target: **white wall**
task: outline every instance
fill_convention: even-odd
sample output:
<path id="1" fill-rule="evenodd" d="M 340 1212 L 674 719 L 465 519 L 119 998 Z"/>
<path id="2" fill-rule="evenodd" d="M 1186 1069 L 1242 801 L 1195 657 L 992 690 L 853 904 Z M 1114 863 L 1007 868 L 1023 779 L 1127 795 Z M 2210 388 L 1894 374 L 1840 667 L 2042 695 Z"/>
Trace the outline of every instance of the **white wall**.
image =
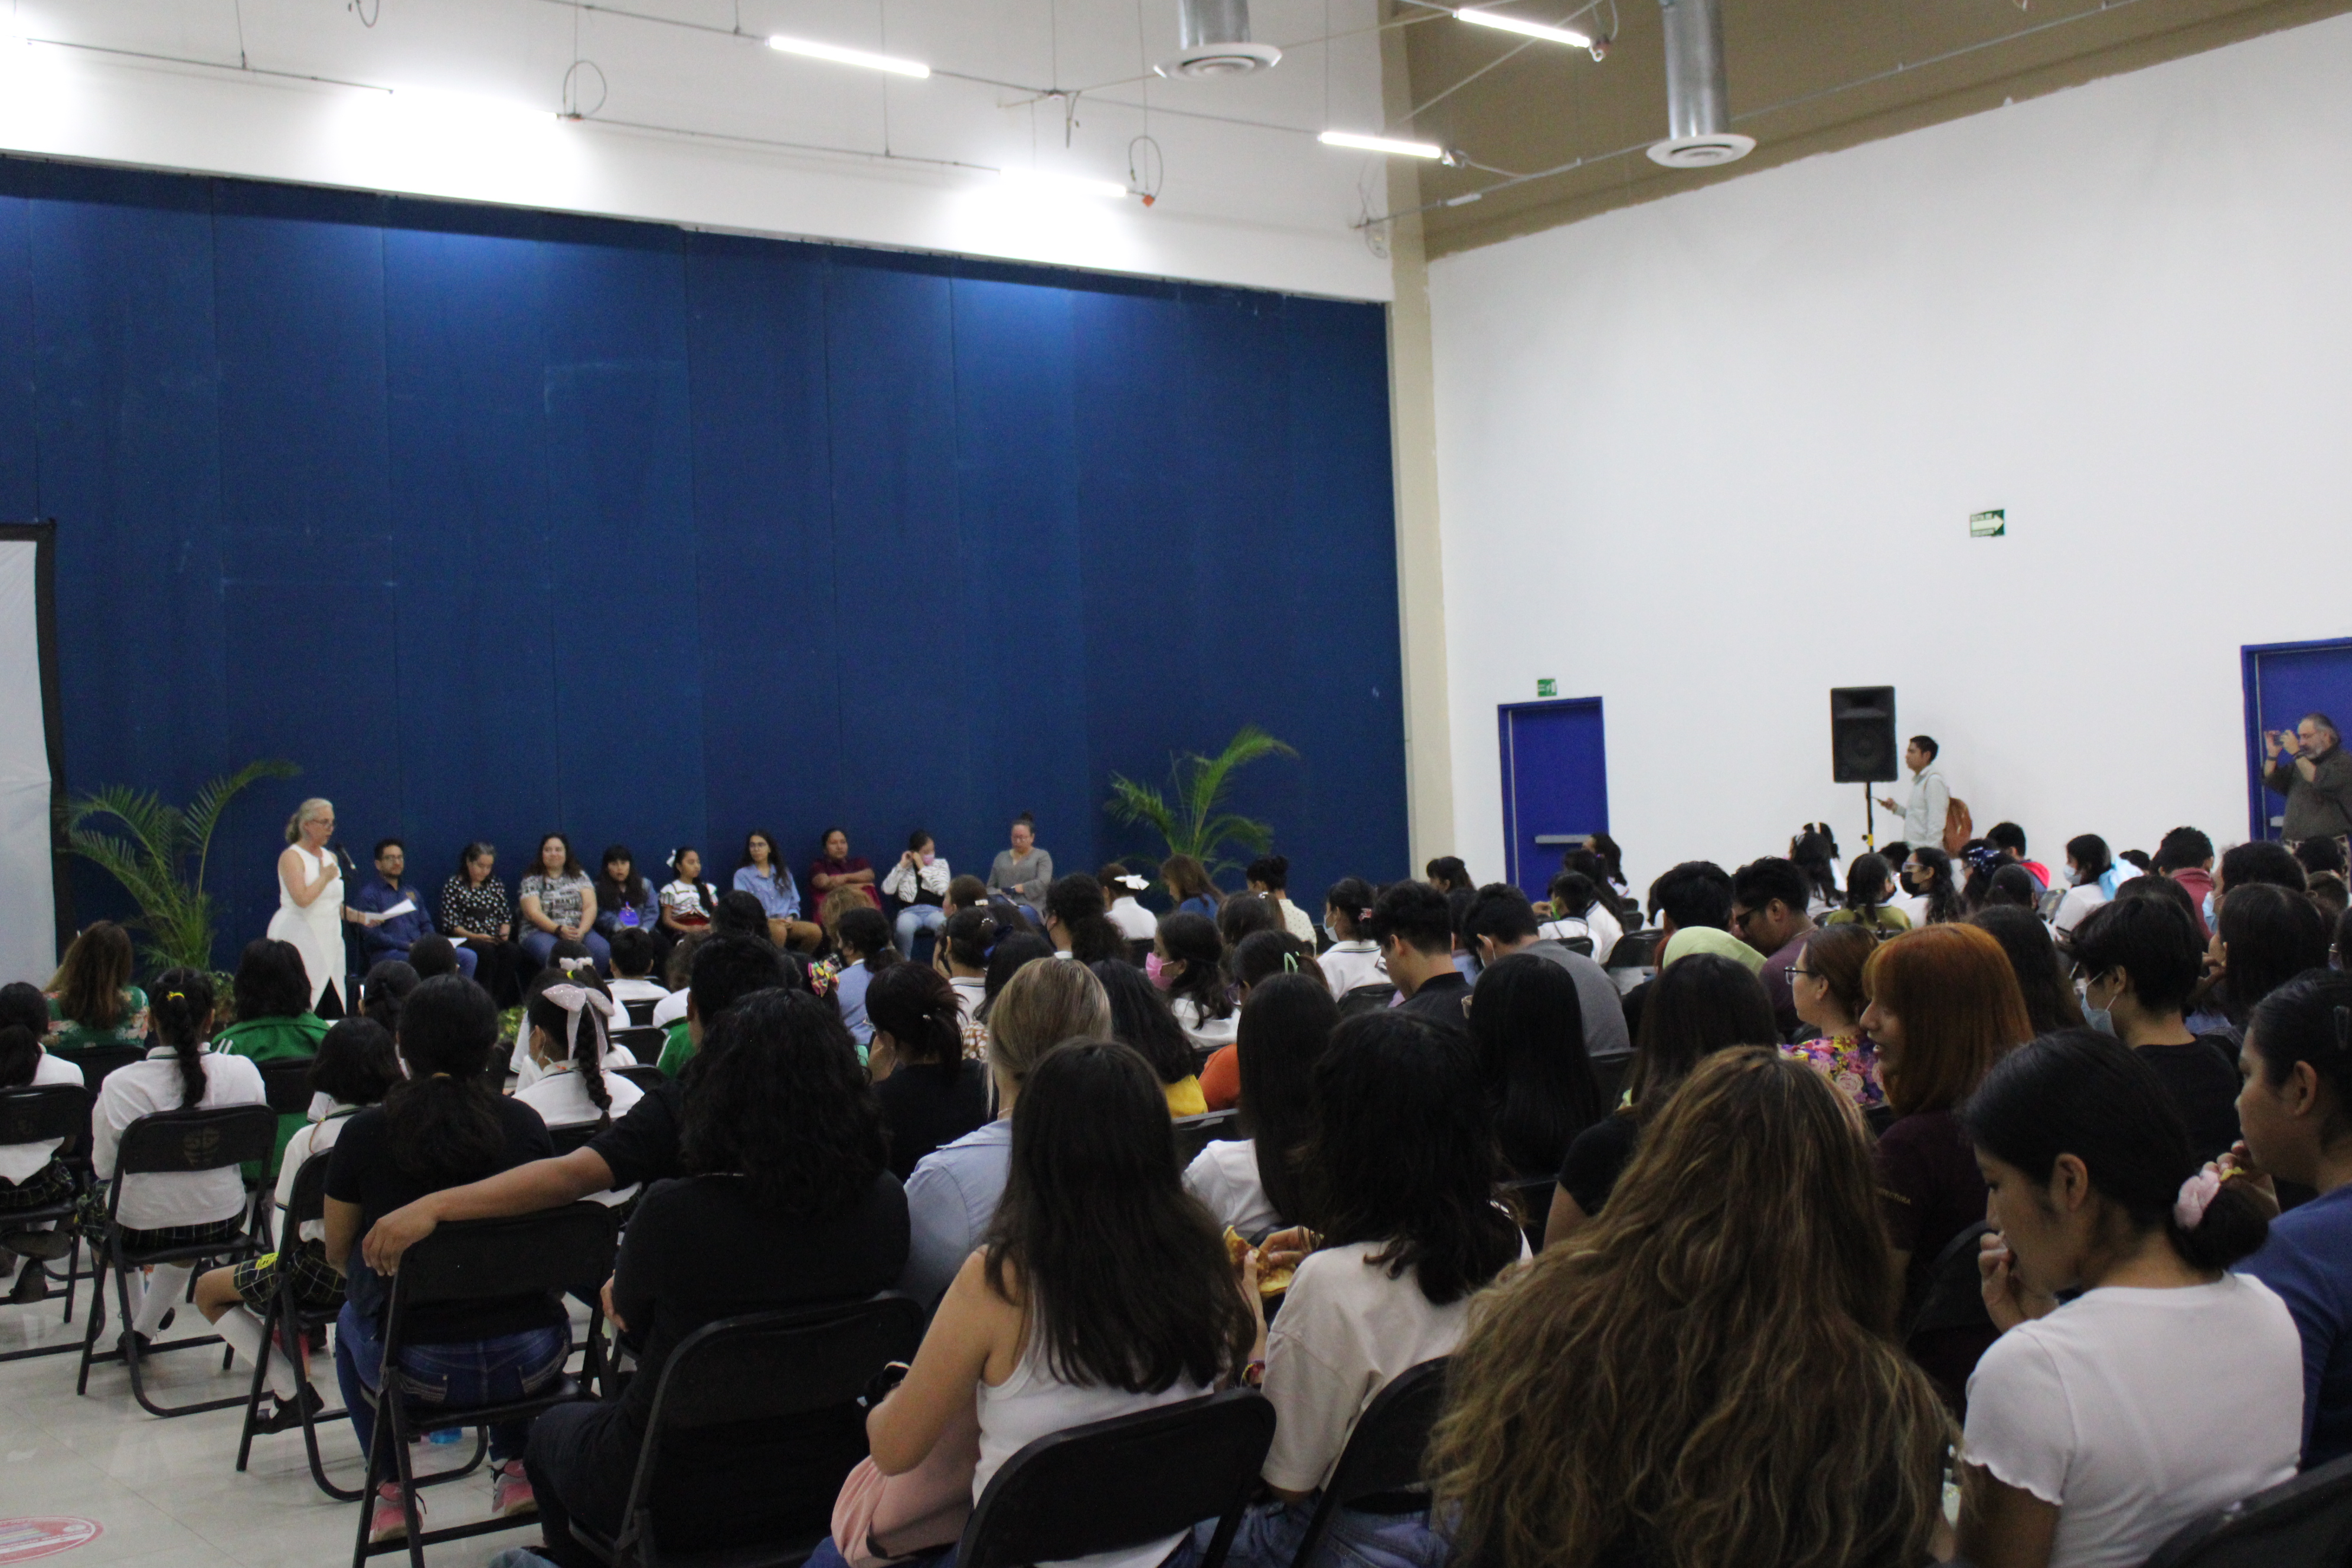
<path id="1" fill-rule="evenodd" d="M 1538 677 L 1606 701 L 1612 822 L 1638 880 L 1691 855 L 1727 863 L 1782 848 L 1799 822 L 1827 817 L 1858 853 L 1862 789 L 1830 784 L 1827 687 L 1893 682 L 1903 732 L 1931 731 L 1979 828 L 2013 817 L 2053 864 L 2065 837 L 2094 830 L 2129 848 L 2187 821 L 2230 843 L 2246 836 L 2240 646 L 2351 634 L 2352 517 L 2352 17 L 2341 17 L 1439 261 L 1431 268 L 1459 849 L 1482 876 L 1502 869 L 1495 705 L 1534 698 Z M 1968 514 L 2006 506 L 2009 537 L 1971 541 Z"/>
<path id="2" fill-rule="evenodd" d="M 14 0 L 0 8 L 0 149 L 140 166 L 477 201 L 1371 300 L 1390 296 L 1390 269 L 1356 228 L 1381 161 L 1318 145 L 1325 113 L 1348 125 L 1379 123 L 1379 54 L 1367 0 L 1261 0 L 1259 37 L 1295 47 L 1276 69 L 1232 82 L 1124 83 L 1081 98 L 1066 147 L 1061 106 L 998 83 L 1113 84 L 1174 46 L 1174 5 L 1154 2 L 1146 18 L 1121 7 L 1075 8 L 1053 32 L 1042 0 L 895 0 L 883 33 L 875 0 L 751 0 L 741 6 L 745 38 L 531 0 L 390 0 L 371 29 L 327 0 L 255 0 L 194 8 L 181 0 L 117 0 L 102 8 L 53 0 Z M 1164 177 L 1156 204 L 1008 194 L 994 171 L 1009 167 L 1127 183 L 1130 142 L 1147 130 L 1163 150 Z M 768 28 L 893 50 L 988 79 L 910 80 L 780 55 L 758 41 Z M 579 52 L 603 72 L 609 91 L 588 121 L 558 120 L 577 26 Z M 726 26 L 728 4 L 672 4 L 677 19 Z M 1327 73 L 1320 35 L 1327 16 L 1341 31 Z"/>
<path id="3" fill-rule="evenodd" d="M 37 544 L 28 541 L 0 541 L 0 974 L 45 981 L 57 963 L 50 811 L 52 787 L 43 701 L 37 614 Z"/>

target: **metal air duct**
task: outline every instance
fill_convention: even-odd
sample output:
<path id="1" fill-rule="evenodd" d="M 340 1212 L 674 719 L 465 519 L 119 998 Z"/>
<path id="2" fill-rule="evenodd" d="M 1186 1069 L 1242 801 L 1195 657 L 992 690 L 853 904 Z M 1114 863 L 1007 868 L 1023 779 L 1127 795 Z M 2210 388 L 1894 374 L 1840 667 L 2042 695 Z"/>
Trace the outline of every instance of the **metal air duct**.
<path id="1" fill-rule="evenodd" d="M 1282 56 L 1278 47 L 1251 42 L 1248 0 L 1178 0 L 1180 52 L 1154 67 L 1156 73 L 1168 78 L 1212 78 L 1241 75 L 1273 67 Z"/>
<path id="2" fill-rule="evenodd" d="M 1718 0 L 1660 0 L 1664 41 L 1669 136 L 1646 149 L 1651 160 L 1671 168 L 1699 168 L 1736 161 L 1754 149 L 1754 138 L 1731 132 Z"/>

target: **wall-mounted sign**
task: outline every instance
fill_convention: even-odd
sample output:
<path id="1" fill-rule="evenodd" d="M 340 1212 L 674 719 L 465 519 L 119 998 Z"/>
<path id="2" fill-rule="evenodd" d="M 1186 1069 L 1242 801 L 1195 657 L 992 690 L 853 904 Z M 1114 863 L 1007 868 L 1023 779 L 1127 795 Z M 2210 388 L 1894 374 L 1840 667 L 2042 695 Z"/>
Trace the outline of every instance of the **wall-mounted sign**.
<path id="1" fill-rule="evenodd" d="M 1537 697 L 1541 698 L 1549 698 L 1556 697 L 1558 693 L 1558 683 L 1556 679 L 1539 678 L 1537 682 Z"/>
<path id="2" fill-rule="evenodd" d="M 1984 538 L 2001 537 L 2005 535 L 2005 509 L 1996 509 L 1970 514 L 1969 521 L 1969 536 L 1973 538 Z"/>

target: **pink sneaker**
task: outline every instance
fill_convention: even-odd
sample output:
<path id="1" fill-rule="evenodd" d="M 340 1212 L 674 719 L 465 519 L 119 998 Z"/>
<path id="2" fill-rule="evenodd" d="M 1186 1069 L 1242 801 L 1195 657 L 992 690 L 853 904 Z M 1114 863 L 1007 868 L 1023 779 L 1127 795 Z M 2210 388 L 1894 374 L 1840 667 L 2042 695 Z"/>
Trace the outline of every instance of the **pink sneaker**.
<path id="1" fill-rule="evenodd" d="M 520 1459 L 513 1459 L 499 1464 L 494 1473 L 492 1507 L 494 1514 L 503 1518 L 535 1512 L 537 1508 L 534 1493 Z"/>
<path id="2" fill-rule="evenodd" d="M 372 1517 L 370 1538 L 373 1543 L 404 1538 L 408 1531 L 401 1489 L 396 1482 L 380 1483 Z M 421 1521 L 425 1510 L 422 1497 L 416 1500 L 417 1513 Z"/>

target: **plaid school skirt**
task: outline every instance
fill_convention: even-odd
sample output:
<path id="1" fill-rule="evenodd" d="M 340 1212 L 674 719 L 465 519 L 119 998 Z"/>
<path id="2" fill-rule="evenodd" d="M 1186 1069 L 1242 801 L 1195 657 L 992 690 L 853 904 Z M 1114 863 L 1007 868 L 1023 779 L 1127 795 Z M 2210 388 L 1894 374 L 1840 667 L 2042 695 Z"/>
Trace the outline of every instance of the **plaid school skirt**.
<path id="1" fill-rule="evenodd" d="M 304 1309 L 325 1310 L 340 1307 L 344 1300 L 344 1278 L 327 1262 L 321 1242 L 305 1240 L 290 1252 L 274 1252 L 236 1263 L 231 1280 L 242 1301 L 257 1312 L 265 1312 L 277 1290 L 278 1269 L 290 1268 L 297 1300 Z"/>
<path id="2" fill-rule="evenodd" d="M 75 1189 L 72 1175 L 64 1165 L 54 1160 L 21 1183 L 11 1183 L 0 1177 L 0 1214 L 16 1213 L 63 1204 L 73 1197 Z"/>

